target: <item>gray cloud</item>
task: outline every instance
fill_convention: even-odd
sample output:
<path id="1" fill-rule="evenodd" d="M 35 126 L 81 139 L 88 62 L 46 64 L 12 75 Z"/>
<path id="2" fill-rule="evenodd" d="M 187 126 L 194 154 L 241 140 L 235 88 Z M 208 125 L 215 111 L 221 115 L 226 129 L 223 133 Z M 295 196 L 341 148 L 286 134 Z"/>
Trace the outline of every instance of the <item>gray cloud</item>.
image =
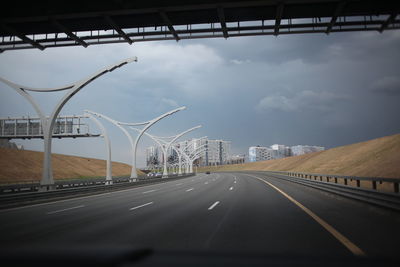
<path id="1" fill-rule="evenodd" d="M 372 83 L 370 88 L 373 92 L 385 95 L 392 96 L 400 95 L 400 79 L 399 77 L 391 76 L 386 76 L 381 79 L 377 80 Z"/>
<path id="2" fill-rule="evenodd" d="M 85 109 L 95 110 L 122 121 L 146 121 L 183 104 L 189 108 L 162 121 L 150 129 L 153 134 L 168 136 L 199 124 L 204 126 L 190 136 L 208 136 L 232 141 L 233 153 L 245 153 L 249 146 L 256 144 L 265 145 L 280 143 L 291 145 L 298 144 L 315 144 L 330 147 L 351 143 L 400 132 L 400 112 L 398 88 L 400 73 L 400 31 L 389 31 L 382 33 L 354 33 L 277 36 L 199 40 L 187 40 L 179 42 L 158 42 L 96 46 L 85 48 L 62 48 L 58 49 L 10 51 L 0 54 L 0 76 L 26 85 L 52 87 L 62 85 L 82 78 L 103 67 L 130 56 L 138 56 L 139 61 L 125 66 L 95 81 L 72 98 L 63 110 L 62 114 L 79 114 Z M 55 140 L 54 151 L 85 156 L 104 157 L 104 145 L 102 139 Z M 27 102 L 9 88 L 0 83 L 0 117 L 33 115 L 34 111 Z M 126 137 L 112 125 L 105 123 L 112 139 L 114 160 L 130 162 L 130 154 Z M 61 95 L 34 94 L 48 112 Z M 42 149 L 40 140 L 17 141 L 32 149 Z M 143 157 L 145 147 L 153 143 L 145 138 L 140 143 L 139 152 Z M 144 165 L 144 157 L 139 160 Z"/>

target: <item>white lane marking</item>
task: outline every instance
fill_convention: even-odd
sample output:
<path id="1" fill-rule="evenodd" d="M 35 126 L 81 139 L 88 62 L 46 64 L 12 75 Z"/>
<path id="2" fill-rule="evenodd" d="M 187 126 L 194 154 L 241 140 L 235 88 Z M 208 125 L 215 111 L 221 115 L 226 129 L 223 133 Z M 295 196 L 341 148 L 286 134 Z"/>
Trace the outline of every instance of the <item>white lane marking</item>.
<path id="1" fill-rule="evenodd" d="M 208 184 L 208 182 L 203 183 L 206 184 Z"/>
<path id="2" fill-rule="evenodd" d="M 150 202 L 148 203 L 134 207 L 130 208 L 130 210 L 134 210 L 140 208 L 153 204 L 153 202 Z"/>
<path id="3" fill-rule="evenodd" d="M 229 190 L 233 190 L 233 187 L 230 187 Z"/>
<path id="4" fill-rule="evenodd" d="M 80 208 L 85 207 L 84 205 L 80 205 L 78 206 L 77 206 L 69 208 L 58 210 L 50 212 L 47 212 L 48 215 L 53 214 L 65 211 L 76 209 Z"/>
<path id="5" fill-rule="evenodd" d="M 221 202 L 217 201 L 209 207 L 208 210 L 211 210 Z"/>
<path id="6" fill-rule="evenodd" d="M 60 203 L 67 202 L 84 199 L 97 198 L 102 197 L 105 195 L 109 195 L 123 193 L 130 191 L 134 191 L 143 189 L 145 187 L 160 186 L 158 185 L 172 183 L 175 181 L 168 181 L 168 182 L 152 184 L 148 185 L 144 185 L 126 189 L 115 191 L 105 193 L 101 193 L 87 196 L 75 197 L 68 199 L 59 200 L 43 203 L 41 203 L 29 205 L 17 207 L 5 209 L 0 210 L 0 213 L 3 213 L 13 211 L 35 207 L 50 205 Z M 195 175 L 201 178 L 202 179 L 205 174 L 201 175 Z"/>
<path id="7" fill-rule="evenodd" d="M 358 256 L 366 256 L 365 252 L 361 250 L 358 246 L 353 243 L 334 228 L 320 217 L 299 202 L 283 191 L 279 188 L 267 181 L 256 176 L 245 174 L 248 176 L 253 177 L 268 185 L 273 188 L 285 197 L 290 201 L 296 205 L 311 217 L 331 234 L 355 255 Z"/>
<path id="8" fill-rule="evenodd" d="M 175 185 L 177 186 L 182 185 L 184 183 L 179 183 L 177 184 Z"/>
<path id="9" fill-rule="evenodd" d="M 236 184 L 236 181 L 233 182 Z"/>
<path id="10" fill-rule="evenodd" d="M 187 189 L 186 192 L 192 191 L 194 188 L 189 188 L 191 189 Z"/>
<path id="11" fill-rule="evenodd" d="M 153 190 L 149 190 L 149 191 L 142 192 L 143 194 L 150 193 L 156 191 L 154 188 Z"/>

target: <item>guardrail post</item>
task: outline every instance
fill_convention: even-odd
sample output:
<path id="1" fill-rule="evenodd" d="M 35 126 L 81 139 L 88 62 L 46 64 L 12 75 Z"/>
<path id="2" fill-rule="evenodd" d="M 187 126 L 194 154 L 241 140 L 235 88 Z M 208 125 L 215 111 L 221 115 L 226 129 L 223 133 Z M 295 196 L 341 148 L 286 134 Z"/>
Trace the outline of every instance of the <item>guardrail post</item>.
<path id="1" fill-rule="evenodd" d="M 377 185 L 376 181 L 372 181 L 372 188 L 375 190 L 377 190 Z"/>
<path id="2" fill-rule="evenodd" d="M 395 182 L 394 183 L 394 191 L 395 193 L 399 193 L 399 183 Z"/>
<path id="3" fill-rule="evenodd" d="M 344 184 L 347 185 L 347 180 L 348 179 L 344 178 Z"/>
<path id="4" fill-rule="evenodd" d="M 334 178 L 336 184 L 337 183 L 338 183 L 337 177 Z"/>
<path id="5" fill-rule="evenodd" d="M 320 177 L 320 181 L 322 181 L 323 180 L 321 175 Z"/>
<path id="6" fill-rule="evenodd" d="M 357 187 L 360 187 L 360 180 L 357 179 L 356 181 Z"/>
<path id="7" fill-rule="evenodd" d="M 327 179 L 328 184 L 330 181 L 330 177 L 329 176 L 326 177 Z"/>

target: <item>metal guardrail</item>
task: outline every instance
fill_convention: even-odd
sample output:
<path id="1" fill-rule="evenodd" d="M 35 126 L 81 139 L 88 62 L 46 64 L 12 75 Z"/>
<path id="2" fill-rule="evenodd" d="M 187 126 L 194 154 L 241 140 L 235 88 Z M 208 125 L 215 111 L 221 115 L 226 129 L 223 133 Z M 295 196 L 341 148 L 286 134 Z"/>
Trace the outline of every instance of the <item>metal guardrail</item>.
<path id="1" fill-rule="evenodd" d="M 55 182 L 56 186 L 56 190 L 66 189 L 71 188 L 93 186 L 99 186 L 107 184 L 105 178 L 93 178 L 87 179 L 81 178 L 83 179 L 76 179 L 57 181 Z M 0 195 L 17 193 L 24 192 L 35 192 L 39 190 L 40 184 L 39 182 L 33 182 L 31 183 L 25 183 L 2 185 L 0 187 Z M 113 184 L 128 183 L 129 181 L 129 177 L 113 177 Z M 144 176 L 139 176 L 136 183 L 144 181 L 150 181 L 156 179 L 160 179 L 161 175 L 155 176 L 150 177 Z M 168 179 L 169 178 L 179 177 L 177 175 L 169 175 Z M 187 177 L 185 175 L 180 177 Z M 188 175 L 193 175 L 192 173 Z"/>
<path id="2" fill-rule="evenodd" d="M 398 191 L 392 192 L 378 191 L 377 187 L 367 188 L 362 188 L 359 181 L 368 181 L 368 183 L 378 182 L 390 182 L 390 184 L 394 184 L 398 183 L 400 179 L 369 177 L 365 177 L 343 176 L 335 175 L 309 174 L 301 173 L 270 171 L 266 171 L 264 172 L 260 172 L 275 178 L 282 179 L 299 184 L 317 189 L 331 193 L 360 201 L 377 206 L 386 208 L 397 211 L 400 211 L 400 195 Z M 350 182 L 341 184 L 338 183 L 340 179 L 352 180 L 355 186 L 350 185 Z M 392 185 L 392 189 L 397 187 Z"/>
<path id="3" fill-rule="evenodd" d="M 171 175 L 167 178 L 163 178 L 159 177 L 154 178 L 142 179 L 135 182 L 128 182 L 128 178 L 123 178 L 127 180 L 126 182 L 121 181 L 112 185 L 98 184 L 93 184 L 90 186 L 83 186 L 73 187 L 73 184 L 70 184 L 71 188 L 60 188 L 56 190 L 49 191 L 43 192 L 26 192 L 3 194 L 0 195 L 0 209 L 2 209 L 29 204 L 35 204 L 57 199 L 57 200 L 62 199 L 78 196 L 92 194 L 98 194 L 106 192 L 115 191 L 123 189 L 128 188 L 139 186 L 147 184 L 160 183 L 183 178 L 189 177 L 196 174 L 192 173 L 184 175 L 180 176 L 176 175 Z"/>
<path id="4" fill-rule="evenodd" d="M 345 186 L 370 189 L 381 192 L 386 192 L 399 193 L 400 178 L 391 178 L 369 177 L 347 176 L 342 175 L 326 174 L 309 173 L 299 172 L 277 171 L 272 171 L 269 173 L 274 173 L 283 174 L 292 177 L 300 178 L 317 181 L 324 181 L 328 183 L 336 184 L 340 184 Z"/>

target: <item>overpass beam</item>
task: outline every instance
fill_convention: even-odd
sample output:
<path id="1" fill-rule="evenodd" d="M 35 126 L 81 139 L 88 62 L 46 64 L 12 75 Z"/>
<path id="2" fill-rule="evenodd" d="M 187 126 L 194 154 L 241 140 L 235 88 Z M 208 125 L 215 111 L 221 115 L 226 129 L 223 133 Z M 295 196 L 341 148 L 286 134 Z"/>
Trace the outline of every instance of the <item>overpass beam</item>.
<path id="1" fill-rule="evenodd" d="M 275 23 L 274 34 L 276 37 L 279 33 L 279 30 L 282 18 L 284 8 L 284 4 L 283 3 L 279 3 L 281 4 L 278 4 L 276 14 Z"/>
<path id="2" fill-rule="evenodd" d="M 380 34 L 381 33 L 391 24 L 394 23 L 396 17 L 398 13 L 399 12 L 394 12 L 396 13 L 392 13 L 385 22 L 383 22 L 379 30 Z"/>
<path id="3" fill-rule="evenodd" d="M 226 39 L 230 36 L 228 36 L 228 32 L 225 19 L 224 9 L 222 7 L 218 7 L 217 9 L 218 13 L 218 15 L 221 26 L 223 33 L 224 38 Z"/>
<path id="4" fill-rule="evenodd" d="M 44 46 L 37 42 L 33 40 L 26 36 L 27 35 L 22 34 L 13 28 L 3 23 L 1 25 L 0 23 L 0 27 L 11 34 L 16 36 L 25 42 L 31 44 L 32 46 L 41 50 L 44 50 L 45 48 Z"/>
<path id="5" fill-rule="evenodd" d="M 164 21 L 172 35 L 175 37 L 176 41 L 179 41 L 180 39 L 180 38 L 173 26 L 172 22 L 171 21 L 167 15 L 164 11 L 159 11 L 159 13 L 161 17 Z"/>
<path id="6" fill-rule="evenodd" d="M 54 19 L 52 19 L 52 24 L 57 28 L 62 31 L 68 36 L 72 39 L 74 40 L 81 45 L 86 48 L 88 45 L 88 44 L 76 35 L 66 27 L 63 25 L 58 21 Z"/>
<path id="7" fill-rule="evenodd" d="M 346 1 L 342 1 L 338 3 L 335 10 L 330 22 L 325 32 L 327 34 L 329 34 L 331 31 L 338 18 L 342 13 L 345 7 L 346 3 Z"/>
<path id="8" fill-rule="evenodd" d="M 108 23 L 112 26 L 113 29 L 117 31 L 119 35 L 120 35 L 130 44 L 134 43 L 133 42 L 131 38 L 124 32 L 110 16 L 106 15 L 105 14 L 104 18 L 107 22 Z"/>

